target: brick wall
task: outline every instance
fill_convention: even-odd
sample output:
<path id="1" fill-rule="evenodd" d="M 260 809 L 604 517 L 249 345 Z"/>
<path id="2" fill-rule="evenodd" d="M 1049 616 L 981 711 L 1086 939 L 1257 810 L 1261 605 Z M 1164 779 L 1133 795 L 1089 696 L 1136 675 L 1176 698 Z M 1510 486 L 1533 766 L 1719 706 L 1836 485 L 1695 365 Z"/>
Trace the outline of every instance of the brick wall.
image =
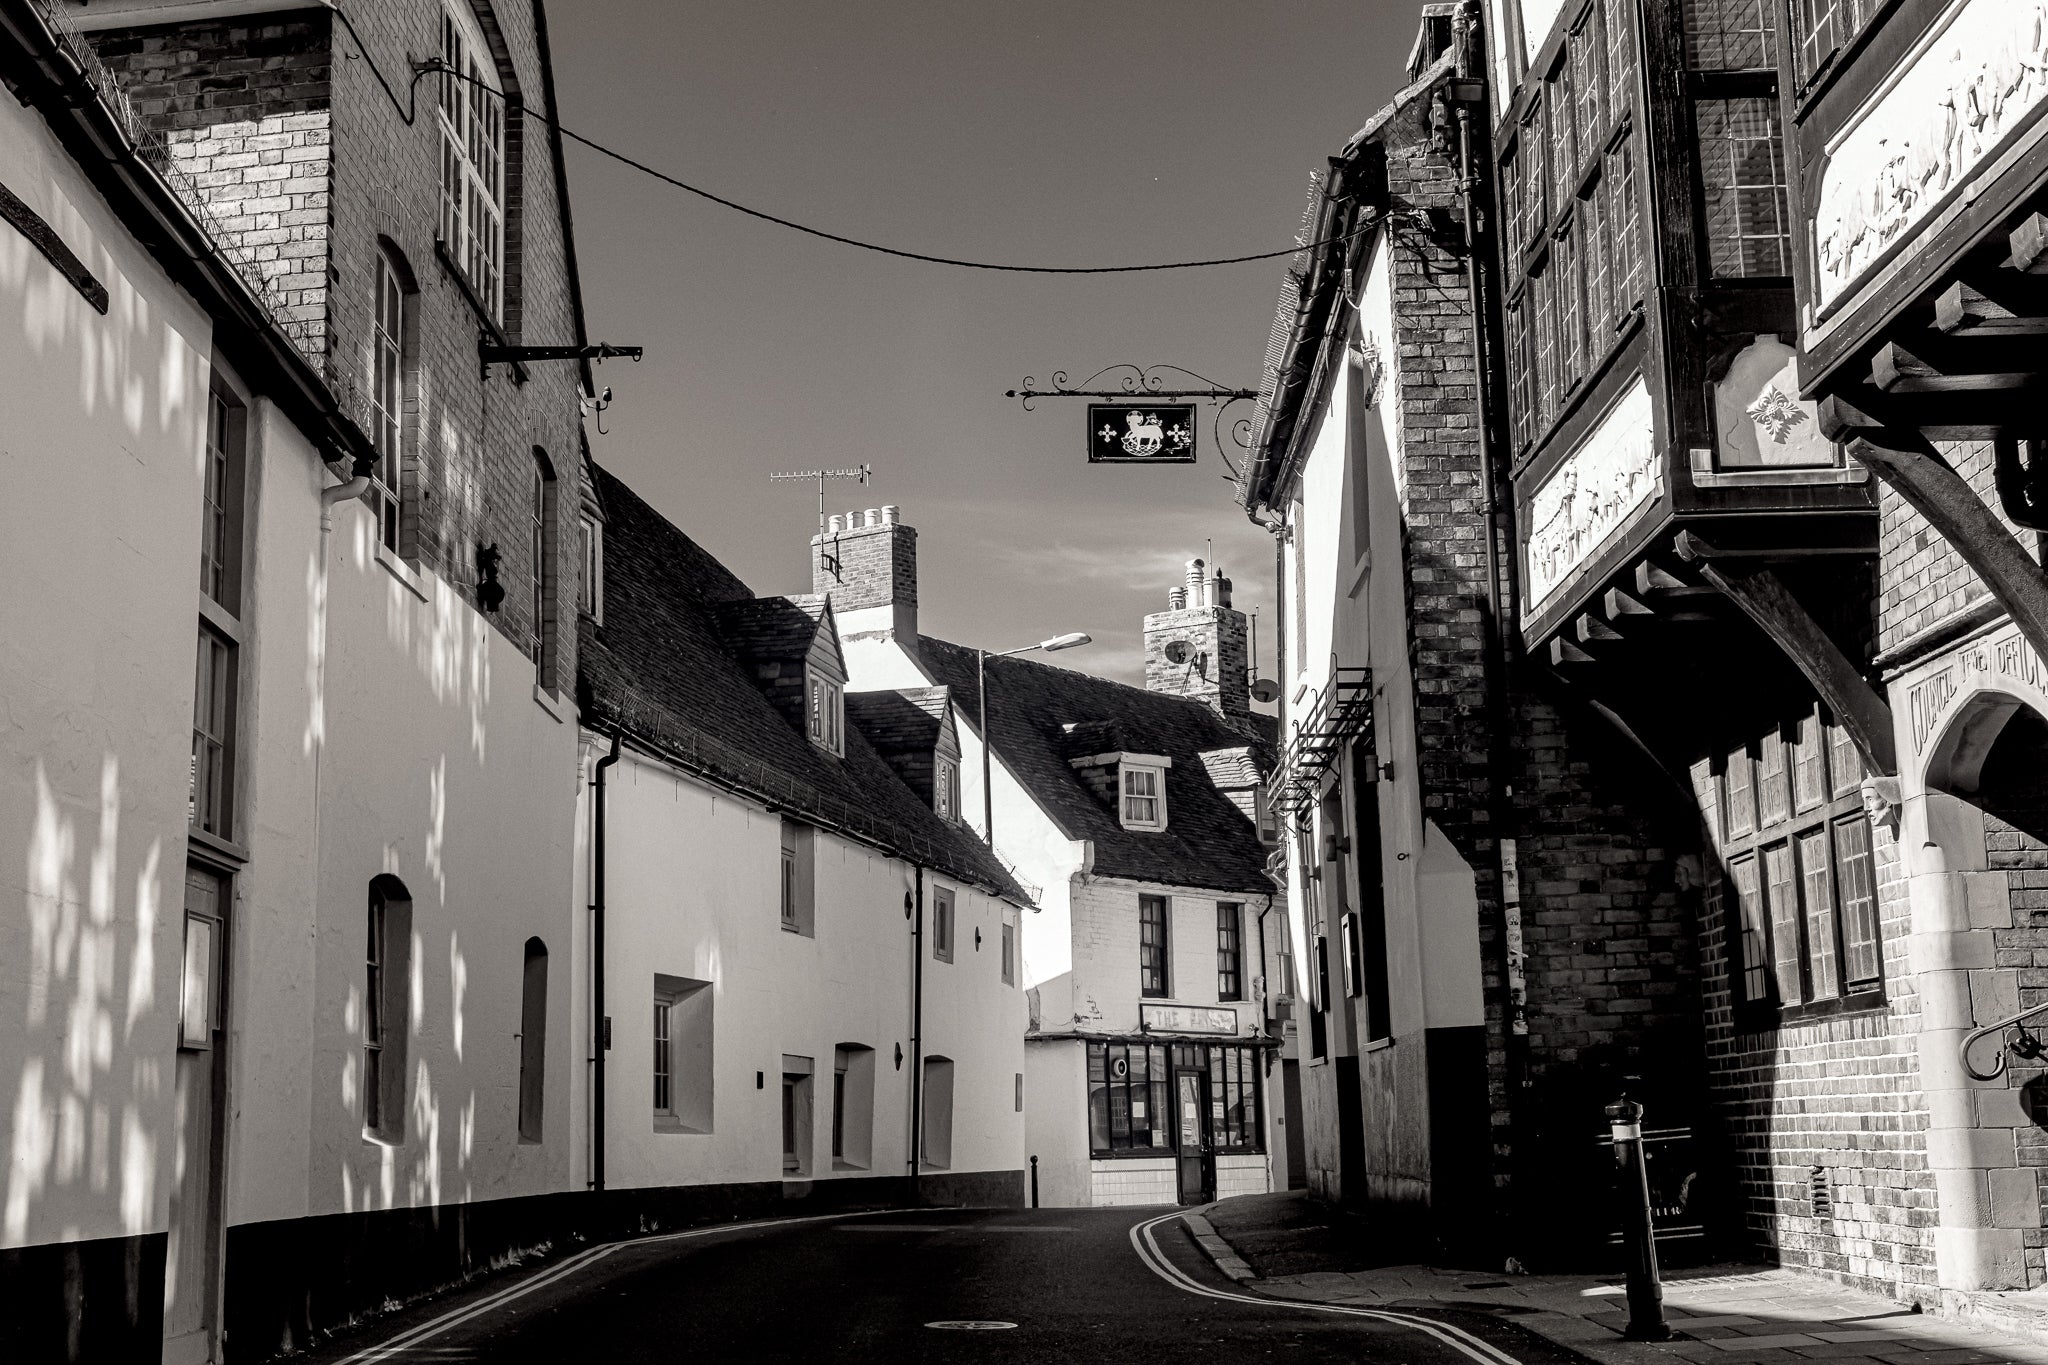
<path id="1" fill-rule="evenodd" d="M 436 253 L 440 192 L 440 139 L 431 80 L 418 84 L 418 117 L 409 125 L 378 84 L 364 50 L 403 95 L 415 61 L 439 54 L 441 10 L 432 0 L 364 0 L 348 9 L 365 49 L 317 10 L 303 18 L 195 21 L 96 33 L 91 41 L 145 123 L 163 137 L 167 155 L 194 174 L 230 246 L 243 253 L 303 331 L 300 348 L 319 361 L 344 410 L 368 431 L 376 263 L 387 242 L 415 281 L 416 367 L 408 386 L 405 551 L 415 564 L 471 592 L 478 545 L 497 544 L 505 605 L 486 620 L 524 648 L 537 629 L 547 639 L 547 676 L 561 688 L 574 676 L 575 517 L 583 499 L 577 371 L 569 362 L 535 362 L 522 383 L 503 364 L 482 376 L 476 349 L 483 323 L 455 269 Z M 526 131 L 516 103 L 508 111 L 506 332 L 515 340 L 562 344 L 576 339 L 559 194 L 542 130 Z M 539 106 L 545 91 L 530 7 L 506 6 L 480 18 L 496 53 L 505 90 Z M 537 450 L 554 474 L 553 527 L 544 551 L 560 615 L 536 622 L 532 508 Z"/>
<path id="2" fill-rule="evenodd" d="M 1895 492 L 1880 483 L 1879 494 L 1881 537 L 1879 635 L 1881 649 L 1892 649 L 1906 639 L 1988 595 L 1985 587 L 1953 547 Z M 2015 527 L 2004 518 L 1994 487 L 1993 450 L 1990 442 L 1943 443 L 1940 448 L 1979 496 L 2038 559 L 2038 534 Z"/>
<path id="3" fill-rule="evenodd" d="M 829 595 L 837 613 L 893 604 L 915 608 L 917 601 L 916 529 L 898 522 L 843 530 L 812 538 L 812 592 Z"/>
<path id="4" fill-rule="evenodd" d="M 1146 653 L 1145 682 L 1146 690 L 1203 701 L 1226 715 L 1244 716 L 1250 714 L 1250 681 L 1248 673 L 1247 619 L 1243 612 L 1224 605 L 1185 608 L 1147 615 L 1143 622 Z M 1185 640 L 1191 655 L 1179 663 L 1166 656 L 1168 643 Z"/>
<path id="5" fill-rule="evenodd" d="M 1529 671 L 1508 678 L 1511 734 L 1505 738 L 1521 881 L 1527 1034 L 1511 1029 L 1498 847 L 1490 813 L 1492 744 L 1485 666 L 1486 551 L 1469 298 L 1462 259 L 1397 219 L 1392 229 L 1394 340 L 1387 397 L 1398 405 L 1410 634 L 1422 807 L 1478 874 L 1490 1110 L 1495 1128 L 1496 1181 L 1507 1186 L 1518 1168 L 1530 1176 L 1511 1197 L 1532 1220 L 1552 1219 L 1552 1198 L 1584 1199 L 1585 1185 L 1571 1176 L 1605 1123 L 1599 1108 L 1613 1098 L 1625 1071 L 1652 1073 L 1667 1122 L 1692 1121 L 1700 1055 L 1694 914 L 1674 875 L 1679 856 L 1697 850 L 1665 779 L 1624 751 L 1598 719 L 1561 713 Z M 1387 130 L 1389 187 L 1396 208 L 1457 207 L 1454 170 L 1420 126 L 1394 123 Z"/>

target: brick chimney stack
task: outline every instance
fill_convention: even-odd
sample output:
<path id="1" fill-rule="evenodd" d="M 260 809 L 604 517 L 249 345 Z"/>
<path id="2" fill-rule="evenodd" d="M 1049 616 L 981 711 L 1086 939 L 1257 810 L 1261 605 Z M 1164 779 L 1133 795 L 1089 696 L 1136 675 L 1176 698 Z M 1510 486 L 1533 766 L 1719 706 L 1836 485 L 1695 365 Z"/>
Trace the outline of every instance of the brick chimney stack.
<path id="1" fill-rule="evenodd" d="M 1185 583 L 1170 590 L 1167 610 L 1144 617 L 1147 690 L 1202 700 L 1228 718 L 1250 714 L 1246 616 L 1232 607 L 1230 580 L 1197 558 L 1188 562 Z"/>
<path id="2" fill-rule="evenodd" d="M 843 640 L 864 636 L 895 639 L 914 649 L 918 635 L 916 529 L 901 522 L 897 505 L 831 515 L 825 531 L 811 541 L 812 592 L 830 597 Z"/>

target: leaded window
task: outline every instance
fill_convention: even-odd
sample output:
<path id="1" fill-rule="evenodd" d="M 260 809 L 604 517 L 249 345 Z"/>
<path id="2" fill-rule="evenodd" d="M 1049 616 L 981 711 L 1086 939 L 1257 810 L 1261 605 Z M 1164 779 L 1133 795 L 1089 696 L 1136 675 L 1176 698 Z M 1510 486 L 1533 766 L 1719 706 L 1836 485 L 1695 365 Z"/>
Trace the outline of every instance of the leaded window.
<path id="1" fill-rule="evenodd" d="M 1696 102 L 1707 254 L 1711 272 L 1718 278 L 1777 277 L 1791 274 L 1789 208 L 1778 100 L 1772 95 L 1702 100 Z"/>
<path id="2" fill-rule="evenodd" d="M 1829 65 L 1838 51 L 1859 33 L 1883 4 L 1885 0 L 1791 0 L 1791 30 L 1795 78 L 1802 91 Z"/>

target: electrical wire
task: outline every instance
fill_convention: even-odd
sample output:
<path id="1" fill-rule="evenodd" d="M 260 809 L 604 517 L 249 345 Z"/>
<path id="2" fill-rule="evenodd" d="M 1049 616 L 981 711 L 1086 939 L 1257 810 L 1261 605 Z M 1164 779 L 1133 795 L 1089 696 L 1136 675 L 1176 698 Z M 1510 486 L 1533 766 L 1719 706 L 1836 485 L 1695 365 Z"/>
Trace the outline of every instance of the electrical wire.
<path id="1" fill-rule="evenodd" d="M 1289 257 L 1330 244 L 1348 241 L 1371 230 L 1369 226 L 1320 241 L 1302 241 L 1283 249 L 1232 256 L 1133 265 L 1077 266 L 1027 265 L 956 258 L 898 248 L 818 228 L 745 205 L 681 179 L 571 129 L 552 116 L 522 104 L 523 113 L 554 128 L 561 137 L 656 180 L 743 215 L 816 238 L 891 257 L 970 270 L 1047 275 L 1092 275 L 1148 273 L 1219 267 Z M 386 95 L 408 125 L 414 121 L 414 108 L 400 103 L 395 92 L 346 13 L 338 4 L 332 11 L 339 16 Z M 412 104 L 419 80 L 435 75 L 475 85 L 503 100 L 503 94 L 479 78 L 448 68 L 437 58 L 416 65 L 408 95 Z"/>

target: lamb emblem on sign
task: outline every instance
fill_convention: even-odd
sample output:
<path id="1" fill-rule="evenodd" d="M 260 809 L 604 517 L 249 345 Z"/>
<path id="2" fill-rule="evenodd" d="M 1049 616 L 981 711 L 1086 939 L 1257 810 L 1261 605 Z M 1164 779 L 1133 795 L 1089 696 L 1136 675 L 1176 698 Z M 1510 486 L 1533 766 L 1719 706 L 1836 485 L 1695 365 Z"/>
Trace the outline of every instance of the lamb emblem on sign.
<path id="1" fill-rule="evenodd" d="M 1185 425 L 1177 424 L 1170 428 L 1164 426 L 1159 414 L 1143 411 L 1132 411 L 1126 414 L 1127 432 L 1123 435 L 1120 443 L 1123 450 L 1134 458 L 1158 457 L 1163 451 L 1174 456 L 1184 453 L 1191 443 L 1191 434 Z"/>

